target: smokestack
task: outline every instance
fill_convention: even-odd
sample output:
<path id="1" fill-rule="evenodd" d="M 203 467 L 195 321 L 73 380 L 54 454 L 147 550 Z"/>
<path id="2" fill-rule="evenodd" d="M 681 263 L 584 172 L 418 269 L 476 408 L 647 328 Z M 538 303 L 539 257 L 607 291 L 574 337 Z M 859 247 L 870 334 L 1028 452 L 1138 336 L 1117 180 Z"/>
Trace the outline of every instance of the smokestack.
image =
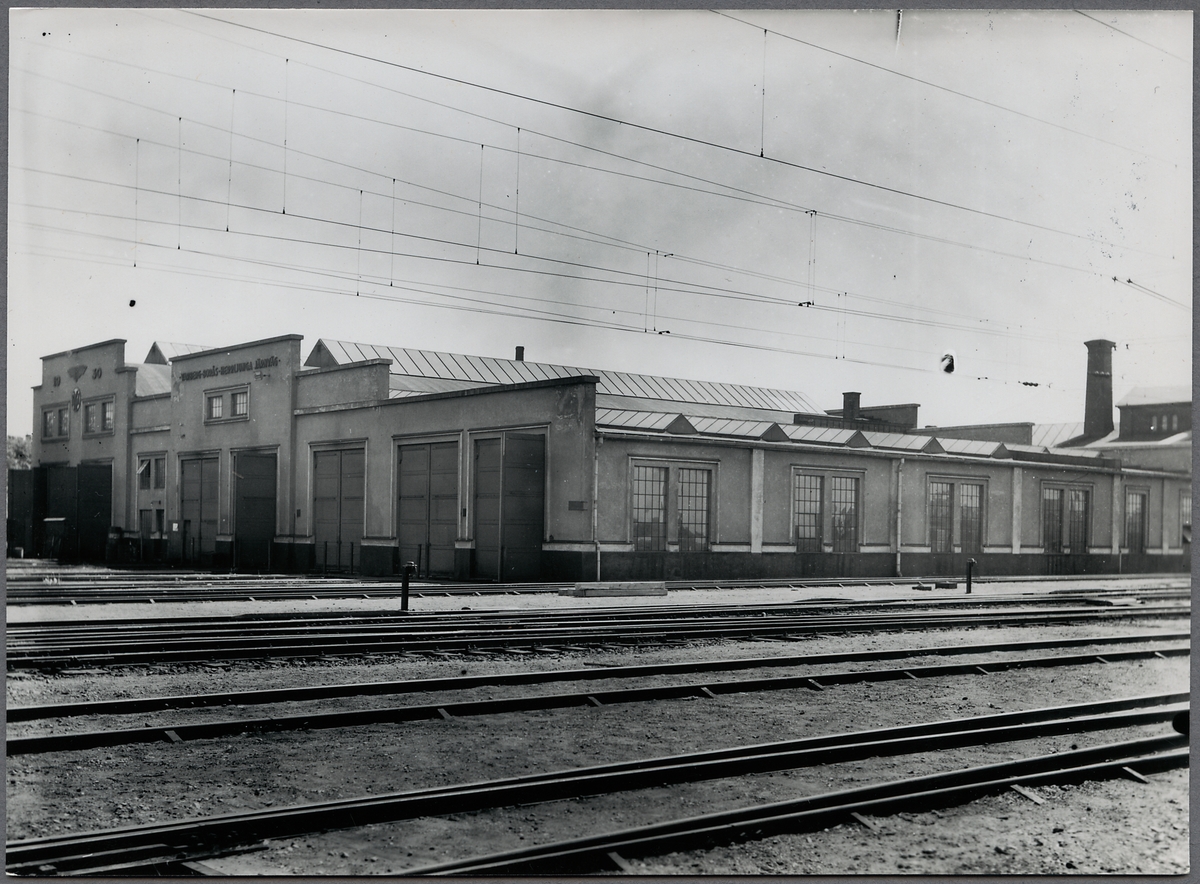
<path id="1" fill-rule="evenodd" d="M 516 346 L 515 351 L 515 361 L 522 362 L 524 361 L 524 346 Z"/>
<path id="2" fill-rule="evenodd" d="M 849 421 L 859 419 L 860 399 L 861 394 L 858 392 L 843 392 L 843 403 L 842 418 Z"/>
<path id="3" fill-rule="evenodd" d="M 1113 410 L 1112 389 L 1112 352 L 1116 345 L 1110 340 L 1097 339 L 1085 342 L 1088 352 L 1084 428 L 1084 436 L 1099 438 L 1111 433 L 1114 427 L 1112 414 Z"/>

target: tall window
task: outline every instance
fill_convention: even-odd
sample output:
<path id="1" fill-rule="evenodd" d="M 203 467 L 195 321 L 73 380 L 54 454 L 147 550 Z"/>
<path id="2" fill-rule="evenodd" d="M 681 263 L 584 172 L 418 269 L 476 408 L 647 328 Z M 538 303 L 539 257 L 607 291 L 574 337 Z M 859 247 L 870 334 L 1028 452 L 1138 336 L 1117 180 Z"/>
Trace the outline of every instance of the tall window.
<path id="1" fill-rule="evenodd" d="M 57 428 L 58 424 L 57 413 L 53 410 L 48 410 L 43 413 L 43 438 L 51 438 L 57 435 Z"/>
<path id="2" fill-rule="evenodd" d="M 94 433 L 99 430 L 98 417 L 98 406 L 95 402 L 84 405 L 84 432 L 90 433 Z"/>
<path id="3" fill-rule="evenodd" d="M 114 429 L 114 402 L 103 402 L 100 404 L 101 418 L 101 429 L 104 431 L 110 431 Z"/>
<path id="4" fill-rule="evenodd" d="M 65 407 L 58 409 L 58 435 L 64 437 L 69 436 L 70 424 L 70 410 Z"/>
<path id="5" fill-rule="evenodd" d="M 635 551 L 660 551 L 666 549 L 666 492 L 668 471 L 666 467 L 634 465 L 633 470 L 633 537 Z"/>
<path id="6" fill-rule="evenodd" d="M 234 391 L 231 397 L 231 416 L 235 417 L 248 415 L 248 391 Z"/>
<path id="7" fill-rule="evenodd" d="M 1181 490 L 1180 503 L 1181 543 L 1190 545 L 1192 509 L 1192 498 L 1191 491 L 1187 489 Z"/>
<path id="8" fill-rule="evenodd" d="M 149 490 L 151 486 L 151 461 L 148 457 L 140 459 L 137 471 L 138 477 L 138 486 L 140 490 Z"/>
<path id="9" fill-rule="evenodd" d="M 223 395 L 212 395 L 207 398 L 207 418 L 211 420 L 219 419 L 223 417 Z"/>
<path id="10" fill-rule="evenodd" d="M 1125 528 L 1125 545 L 1130 553 L 1144 553 L 1146 548 L 1146 493 L 1142 491 L 1126 491 Z"/>
<path id="11" fill-rule="evenodd" d="M 952 517 L 953 484 L 946 482 L 935 482 L 929 484 L 929 510 L 931 551 L 935 553 L 947 553 L 953 551 L 952 528 L 953 524 Z"/>
<path id="12" fill-rule="evenodd" d="M 692 551 L 706 551 L 708 547 L 709 529 L 709 498 L 711 471 L 706 469 L 681 468 L 678 473 L 679 535 L 680 550 L 685 552 Z"/>
<path id="13" fill-rule="evenodd" d="M 1082 489 L 1067 489 L 1067 514 L 1066 525 L 1067 535 L 1066 540 L 1069 552 L 1076 554 L 1087 553 L 1089 538 L 1089 491 Z"/>
<path id="14" fill-rule="evenodd" d="M 963 553 L 977 553 L 981 551 L 982 545 L 983 512 L 982 507 L 982 484 L 962 483 L 959 487 L 959 543 Z"/>
<path id="15" fill-rule="evenodd" d="M 801 552 L 820 552 L 822 548 L 822 524 L 823 476 L 796 474 L 794 478 L 794 507 L 795 513 L 797 550 Z"/>
<path id="16" fill-rule="evenodd" d="M 156 489 L 161 489 L 165 487 L 165 457 L 155 457 L 153 463 L 153 487 Z"/>
<path id="17" fill-rule="evenodd" d="M 1043 491 L 1042 509 L 1043 523 L 1043 548 L 1046 553 L 1057 554 L 1063 552 L 1063 488 L 1045 487 Z"/>
<path id="18" fill-rule="evenodd" d="M 830 481 L 831 502 L 831 530 L 834 553 L 856 552 L 858 544 L 858 519 L 857 512 L 858 478 L 833 476 Z"/>

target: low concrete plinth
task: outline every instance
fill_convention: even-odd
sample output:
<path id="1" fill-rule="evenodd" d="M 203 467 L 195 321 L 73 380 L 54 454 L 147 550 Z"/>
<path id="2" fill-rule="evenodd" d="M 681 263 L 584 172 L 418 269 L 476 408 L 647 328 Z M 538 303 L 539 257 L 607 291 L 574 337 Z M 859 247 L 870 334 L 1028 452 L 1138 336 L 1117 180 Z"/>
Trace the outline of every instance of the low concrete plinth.
<path id="1" fill-rule="evenodd" d="M 664 581 L 640 581 L 638 582 L 611 582 L 577 583 L 573 588 L 560 590 L 559 596 L 582 597 L 652 596 L 666 596 L 668 592 Z"/>

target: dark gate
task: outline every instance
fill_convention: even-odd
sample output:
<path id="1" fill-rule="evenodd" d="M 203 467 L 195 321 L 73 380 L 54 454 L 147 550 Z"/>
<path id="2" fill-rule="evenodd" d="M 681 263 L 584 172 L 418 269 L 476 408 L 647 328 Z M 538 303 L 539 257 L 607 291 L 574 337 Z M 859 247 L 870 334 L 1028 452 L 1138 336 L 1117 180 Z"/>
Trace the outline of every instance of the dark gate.
<path id="1" fill-rule="evenodd" d="M 508 433 L 502 439 L 480 440 L 476 443 L 475 462 L 475 576 L 508 582 L 534 580 L 540 576 L 544 521 L 545 442 L 543 436 Z"/>
<path id="2" fill-rule="evenodd" d="M 404 445 L 399 448 L 398 511 L 398 536 L 400 562 L 417 562 L 419 574 L 426 576 L 452 576 L 454 572 L 458 509 L 458 446 L 456 442 Z"/>
<path id="3" fill-rule="evenodd" d="M 361 559 L 361 544 L 364 526 L 365 449 L 358 448 L 314 453 L 314 495 L 313 499 L 315 558 L 316 566 L 322 570 L 353 571 Z"/>
<path id="4" fill-rule="evenodd" d="M 112 464 L 81 464 L 77 469 L 78 484 L 77 497 L 78 514 L 77 521 L 79 558 L 86 561 L 101 561 L 105 560 L 109 529 L 112 523 Z"/>
<path id="5" fill-rule="evenodd" d="M 235 531 L 234 566 L 240 570 L 268 570 L 271 565 L 271 546 L 275 536 L 276 514 L 277 459 L 275 453 L 237 453 L 234 462 L 235 483 L 234 521 Z"/>
<path id="6" fill-rule="evenodd" d="M 211 567 L 213 559 L 218 522 L 218 495 L 219 463 L 218 458 L 189 459 L 181 462 L 181 505 L 183 556 L 185 562 L 205 567 Z"/>

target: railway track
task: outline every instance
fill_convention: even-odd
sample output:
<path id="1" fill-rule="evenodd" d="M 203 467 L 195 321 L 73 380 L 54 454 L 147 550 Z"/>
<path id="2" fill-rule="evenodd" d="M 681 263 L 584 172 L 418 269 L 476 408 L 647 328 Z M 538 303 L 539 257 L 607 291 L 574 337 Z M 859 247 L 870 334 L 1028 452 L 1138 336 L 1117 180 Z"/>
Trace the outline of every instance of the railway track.
<path id="1" fill-rule="evenodd" d="M 78 751 L 111 746 L 156 742 L 182 743 L 200 739 L 211 739 L 271 731 L 355 727 L 380 723 L 393 723 L 505 714 L 551 709 L 597 707 L 680 699 L 713 698 L 721 695 L 802 688 L 820 690 L 837 685 L 940 678 L 956 675 L 981 676 L 1018 669 L 1067 667 L 1184 656 L 1190 653 L 1187 643 L 1155 649 L 1105 651 L 1103 655 L 1094 654 L 1039 656 L 881 669 L 823 672 L 806 675 L 696 682 L 553 694 L 539 693 L 507 698 L 456 702 L 441 699 L 433 703 L 331 712 L 304 712 L 296 714 L 199 722 L 170 722 L 153 726 L 7 738 L 7 756 L 63 751 Z"/>
<path id="2" fill-rule="evenodd" d="M 831 764 L 865 758 L 931 752 L 960 746 L 993 745 L 1057 735 L 1126 731 L 1131 728 L 1156 728 L 1156 735 L 997 765 L 804 799 L 705 818 L 700 830 L 677 822 L 657 825 L 637 833 L 621 832 L 604 840 L 595 838 L 513 854 L 411 870 L 419 874 L 516 871 L 558 872 L 577 869 L 618 849 L 629 853 L 684 841 L 716 826 L 731 835 L 787 830 L 855 808 L 878 813 L 918 801 L 955 802 L 1010 783 L 1059 782 L 1076 777 L 1107 776 L 1126 768 L 1146 773 L 1187 763 L 1185 734 L 1162 732 L 1168 722 L 1186 732 L 1187 694 L 1167 694 L 1054 707 L 674 755 L 476 783 L 184 820 L 175 822 L 9 842 L 6 846 L 7 872 L 14 875 L 72 875 L 170 874 L 188 870 L 187 864 L 247 850 L 267 838 L 280 838 L 389 821 L 630 791 L 652 787 Z"/>
<path id="3" fill-rule="evenodd" d="M 357 598 L 386 599 L 401 597 L 402 587 L 400 579 L 305 575 L 256 575 L 169 571 L 124 572 L 101 569 L 10 564 L 6 572 L 6 600 L 9 605 L 34 605 L 195 602 Z M 911 588 L 921 578 L 827 579 L 810 580 L 666 581 L 668 591 L 706 590 L 834 588 L 871 586 Z M 557 593 L 574 584 L 556 583 L 497 584 L 480 582 L 421 581 L 410 584 L 411 597 L 483 597 Z M 1119 587 L 1104 587 L 1105 581 L 1122 579 L 1120 575 L 1098 575 L 1085 578 L 1097 586 L 1084 590 L 1061 590 L 1068 593 L 1117 594 L 1129 592 Z M 1190 584 L 1186 577 L 1161 580 L 1163 591 L 1186 589 Z M 1005 583 L 1009 578 L 985 578 L 976 582 Z M 960 583 L 958 578 L 937 578 L 938 582 Z"/>
<path id="4" fill-rule="evenodd" d="M 202 661 L 416 653 L 523 652 L 592 646 L 643 645 L 702 640 L 759 639 L 789 640 L 815 634 L 992 626 L 1026 626 L 1133 619 L 1190 617 L 1190 605 L 1160 601 L 1114 605 L 1105 600 L 1049 598 L 1040 601 L 1024 598 L 863 608 L 765 605 L 679 606 L 570 610 L 452 612 L 424 615 L 385 613 L 356 616 L 317 614 L 107 622 L 59 621 L 8 624 L 7 661 L 10 669 L 181 663 Z"/>

